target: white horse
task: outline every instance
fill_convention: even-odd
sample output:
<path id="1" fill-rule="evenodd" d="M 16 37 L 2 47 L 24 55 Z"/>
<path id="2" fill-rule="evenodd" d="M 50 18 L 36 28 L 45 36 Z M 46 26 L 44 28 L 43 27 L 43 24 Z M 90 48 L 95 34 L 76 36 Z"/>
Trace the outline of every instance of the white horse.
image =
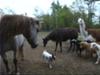
<path id="1" fill-rule="evenodd" d="M 92 35 L 88 34 L 88 31 L 86 29 L 86 25 L 83 19 L 81 18 L 78 19 L 78 20 L 80 32 L 80 35 L 82 39 L 82 41 L 95 41 L 95 40 Z"/>
<path id="2" fill-rule="evenodd" d="M 81 18 L 79 18 L 78 21 L 80 30 L 80 34 L 84 40 L 88 35 L 88 32 L 86 30 L 86 26 L 84 20 Z"/>

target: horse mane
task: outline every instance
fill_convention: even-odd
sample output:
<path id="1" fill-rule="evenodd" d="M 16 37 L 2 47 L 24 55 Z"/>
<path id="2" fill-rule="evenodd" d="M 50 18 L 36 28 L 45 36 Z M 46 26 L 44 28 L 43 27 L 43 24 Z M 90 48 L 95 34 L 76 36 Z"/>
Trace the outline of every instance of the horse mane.
<path id="1" fill-rule="evenodd" d="M 0 24 L 0 38 L 2 35 L 2 37 L 7 39 L 7 38 L 15 36 L 15 35 L 28 32 L 30 29 L 31 25 L 35 25 L 37 21 L 33 18 L 31 17 L 20 15 L 4 15 L 1 17 Z"/>
<path id="2" fill-rule="evenodd" d="M 24 15 L 5 15 L 1 17 L 1 21 L 0 21 L 0 28 L 3 28 L 8 25 L 8 26 L 12 26 L 12 25 L 20 25 L 20 24 L 25 24 L 25 23 L 28 24 L 28 23 L 32 23 L 32 21 L 34 22 L 35 21 L 37 22 L 34 18 L 31 17 L 25 16 Z M 9 23 L 7 24 L 7 23 Z M 27 23 L 26 22 L 27 22 Z M 5 24 L 5 25 L 4 25 Z"/>

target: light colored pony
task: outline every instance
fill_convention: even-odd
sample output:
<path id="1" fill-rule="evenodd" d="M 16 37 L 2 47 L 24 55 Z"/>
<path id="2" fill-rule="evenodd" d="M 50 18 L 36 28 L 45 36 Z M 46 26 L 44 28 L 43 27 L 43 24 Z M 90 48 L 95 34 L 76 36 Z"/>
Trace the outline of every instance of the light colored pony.
<path id="1" fill-rule="evenodd" d="M 83 19 L 81 18 L 78 19 L 78 20 L 80 32 L 80 35 L 82 39 L 81 41 L 93 41 L 91 42 L 95 41 L 95 40 L 91 34 L 88 34 L 88 31 L 86 29 L 86 25 Z"/>
<path id="2" fill-rule="evenodd" d="M 86 30 L 86 26 L 84 20 L 81 18 L 78 19 L 78 20 L 80 32 L 81 37 L 84 39 L 88 36 L 88 32 Z"/>

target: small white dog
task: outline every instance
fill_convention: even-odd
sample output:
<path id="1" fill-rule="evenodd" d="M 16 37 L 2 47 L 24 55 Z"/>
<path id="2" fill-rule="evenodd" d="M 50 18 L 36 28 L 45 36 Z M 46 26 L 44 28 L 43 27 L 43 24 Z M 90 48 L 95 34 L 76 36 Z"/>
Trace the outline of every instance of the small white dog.
<path id="1" fill-rule="evenodd" d="M 45 50 L 44 50 L 42 54 L 43 60 L 48 64 L 50 69 L 52 69 L 52 64 L 56 57 L 56 56 L 50 53 Z"/>
<path id="2" fill-rule="evenodd" d="M 97 61 L 94 63 L 97 64 L 100 62 L 100 45 L 94 42 L 92 43 L 91 44 L 91 48 L 94 48 L 96 50 L 97 56 Z"/>

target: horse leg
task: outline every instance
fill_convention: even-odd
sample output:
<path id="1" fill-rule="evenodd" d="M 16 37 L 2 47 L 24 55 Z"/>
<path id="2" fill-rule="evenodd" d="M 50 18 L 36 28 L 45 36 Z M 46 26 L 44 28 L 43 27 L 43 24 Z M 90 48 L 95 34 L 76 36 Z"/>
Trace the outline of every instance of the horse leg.
<path id="1" fill-rule="evenodd" d="M 77 47 L 76 41 L 75 44 L 74 42 L 75 47 L 74 51 L 76 52 L 78 48 Z"/>
<path id="2" fill-rule="evenodd" d="M 21 55 L 21 60 L 24 60 L 23 48 L 23 44 L 19 49 L 20 57 Z"/>
<path id="3" fill-rule="evenodd" d="M 72 45 L 72 52 L 76 51 L 76 41 L 74 40 L 73 39 L 71 43 L 72 43 L 71 47 Z"/>
<path id="4" fill-rule="evenodd" d="M 21 56 L 21 60 L 24 60 L 24 56 L 23 49 L 23 45 L 20 49 Z"/>
<path id="5" fill-rule="evenodd" d="M 72 41 L 70 39 L 70 46 L 67 51 L 68 53 L 72 47 Z"/>
<path id="6" fill-rule="evenodd" d="M 62 52 L 62 42 L 60 42 L 60 52 Z"/>
<path id="7" fill-rule="evenodd" d="M 8 64 L 7 57 L 5 53 L 6 52 L 4 48 L 4 42 L 3 37 L 1 38 L 0 36 L 0 49 L 1 47 L 0 52 L 1 56 L 5 65 L 7 73 L 9 73 L 10 69 L 9 70 Z"/>
<path id="8" fill-rule="evenodd" d="M 74 52 L 75 48 L 75 42 L 72 42 L 72 52 Z"/>
<path id="9" fill-rule="evenodd" d="M 75 51 L 78 56 L 79 56 L 79 51 L 81 54 L 81 51 L 79 45 L 76 44 L 76 50 Z"/>
<path id="10" fill-rule="evenodd" d="M 2 58 L 6 68 L 7 73 L 11 72 L 10 71 L 9 66 L 8 68 L 8 63 L 6 54 L 5 53 L 1 55 Z"/>
<path id="11" fill-rule="evenodd" d="M 82 48 L 81 50 L 80 45 L 76 44 L 76 50 L 75 50 L 77 55 L 81 57 L 82 52 Z"/>
<path id="12" fill-rule="evenodd" d="M 15 66 L 15 73 L 19 72 L 18 71 L 17 68 L 18 70 L 17 66 L 17 62 L 16 55 L 16 51 L 15 49 L 14 54 L 13 62 Z"/>
<path id="13" fill-rule="evenodd" d="M 81 58 L 82 54 L 82 49 L 80 47 L 79 51 L 79 54 L 78 54 Z"/>
<path id="14" fill-rule="evenodd" d="M 55 51 L 56 52 L 58 46 L 58 42 L 56 42 L 56 46 Z"/>
<path id="15" fill-rule="evenodd" d="M 97 62 L 96 60 L 95 64 L 99 64 L 100 60 L 100 55 L 99 57 L 100 53 L 97 58 Z"/>

